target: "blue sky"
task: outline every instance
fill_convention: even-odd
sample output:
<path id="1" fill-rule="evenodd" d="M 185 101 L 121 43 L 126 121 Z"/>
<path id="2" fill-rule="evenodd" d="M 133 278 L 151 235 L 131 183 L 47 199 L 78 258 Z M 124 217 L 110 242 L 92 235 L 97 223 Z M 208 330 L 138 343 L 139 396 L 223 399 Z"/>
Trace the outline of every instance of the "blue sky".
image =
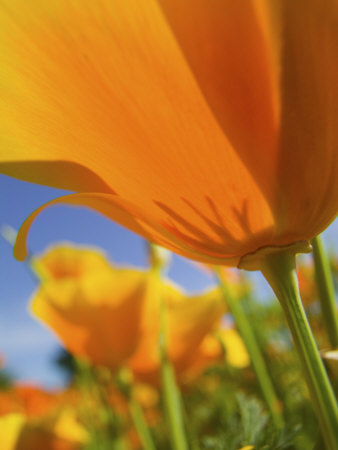
<path id="1" fill-rule="evenodd" d="M 54 367 L 53 360 L 59 346 L 58 342 L 51 332 L 29 315 L 27 306 L 37 284 L 25 265 L 13 259 L 11 246 L 0 237 L 0 352 L 5 358 L 7 370 L 18 380 L 40 383 L 47 387 L 57 386 L 63 383 L 61 375 Z M 137 266 L 147 266 L 146 246 L 143 239 L 105 218 L 87 209 L 62 206 L 55 206 L 44 211 L 37 219 L 30 233 L 28 243 L 30 250 L 33 254 L 39 253 L 52 244 L 65 241 L 86 245 L 95 245 L 105 250 L 112 261 L 121 264 L 125 263 Z M 32 211 L 46 202 L 66 192 L 19 181 L 0 174 L 0 225 L 7 224 L 17 229 Z M 174 255 L 168 276 L 190 292 L 199 291 L 213 285 L 213 280 L 186 260 Z M 336 221 L 324 234 L 326 244 L 331 248 L 338 246 L 338 222 Z M 258 276 L 258 283 L 260 287 L 264 285 Z"/>

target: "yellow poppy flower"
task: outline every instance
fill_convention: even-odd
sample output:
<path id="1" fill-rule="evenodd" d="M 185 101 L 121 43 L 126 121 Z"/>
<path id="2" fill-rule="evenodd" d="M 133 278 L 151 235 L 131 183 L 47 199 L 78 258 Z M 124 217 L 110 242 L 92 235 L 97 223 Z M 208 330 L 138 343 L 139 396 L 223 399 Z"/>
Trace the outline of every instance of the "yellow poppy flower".
<path id="1" fill-rule="evenodd" d="M 34 296 L 31 305 L 32 313 L 55 332 L 69 351 L 75 355 L 89 359 L 92 363 L 107 366 L 114 369 L 120 366 L 134 351 L 138 343 L 140 331 L 142 309 L 147 291 L 147 275 L 142 271 L 123 269 L 115 269 L 106 263 L 99 271 L 95 265 L 80 275 L 78 268 L 86 266 L 86 261 L 79 262 L 82 257 L 86 260 L 95 260 L 93 252 L 74 249 L 56 249 L 36 261 L 40 268 L 47 264 L 50 273 L 53 277 L 45 279 Z M 63 265 L 60 260 L 61 255 L 68 274 L 64 277 L 60 277 L 59 267 Z M 54 261 L 57 267 L 52 267 Z"/>
<path id="2" fill-rule="evenodd" d="M 185 256 L 209 263 L 239 265 L 242 257 L 265 247 L 285 246 L 308 240 L 326 228 L 336 216 L 338 199 L 338 134 L 337 129 L 338 77 L 338 4 L 333 1 L 307 0 L 291 1 L 249 0 L 243 5 L 231 0 L 116 0 L 112 2 L 105 0 L 2 0 L 0 7 L 0 60 L 1 92 L 0 101 L 0 172 L 26 180 L 78 192 L 55 201 L 89 206 L 155 242 Z M 24 237 L 37 212 L 22 227 L 16 251 L 17 258 L 24 258 Z"/>

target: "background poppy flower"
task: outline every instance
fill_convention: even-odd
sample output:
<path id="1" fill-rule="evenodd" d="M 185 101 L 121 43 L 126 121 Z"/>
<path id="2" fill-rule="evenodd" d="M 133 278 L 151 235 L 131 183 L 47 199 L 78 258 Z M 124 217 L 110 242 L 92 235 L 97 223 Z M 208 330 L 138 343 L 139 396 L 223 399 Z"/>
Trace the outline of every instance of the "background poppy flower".
<path id="1" fill-rule="evenodd" d="M 35 386 L 26 384 L 27 385 L 18 385 L 8 390 L 0 392 L 0 426 L 1 450 L 34 450 L 38 448 L 44 448 L 54 450 L 75 450 L 81 448 L 89 440 L 89 435 L 82 425 L 78 422 L 76 412 L 69 402 L 64 401 L 70 396 L 67 391 L 51 392 Z"/>
<path id="2" fill-rule="evenodd" d="M 57 334 L 67 349 L 76 356 L 85 358 L 95 364 L 104 365 L 113 369 L 120 367 L 136 348 L 139 338 L 143 305 L 147 291 L 147 277 L 145 273 L 137 270 L 115 269 L 102 259 L 101 253 L 97 253 L 97 259 L 94 255 L 94 251 L 71 248 L 67 250 L 63 247 L 53 249 L 39 259 L 35 259 L 35 263 L 44 273 L 48 270 L 51 276 L 43 280 L 37 291 L 33 296 L 31 307 L 32 313 Z M 95 264 L 87 266 L 87 270 L 82 272 L 78 269 L 86 267 L 88 262 L 100 261 L 99 270 Z M 66 272 L 60 277 L 60 267 L 67 268 Z M 82 256 L 84 261 L 80 262 Z"/>
<path id="3" fill-rule="evenodd" d="M 54 418 L 46 418 L 34 421 L 27 421 L 27 419 L 23 414 L 15 413 L 7 414 L 0 417 L 0 430 L 2 441 L 2 450 L 34 450 L 38 448 L 44 448 L 52 450 L 79 450 L 88 440 L 88 434 L 84 428 L 77 422 L 73 414 L 69 411 L 65 412 Z"/>
<path id="4" fill-rule="evenodd" d="M 197 296 L 186 296 L 175 286 L 167 282 L 162 286 L 152 272 L 144 272 L 133 269 L 117 269 L 112 267 L 98 251 L 62 246 L 53 248 L 41 257 L 33 258 L 33 264 L 41 272 L 49 275 L 44 277 L 39 288 L 33 297 L 31 307 L 32 313 L 57 334 L 67 349 L 76 356 L 85 358 L 94 364 L 98 364 L 114 369 L 120 368 L 126 364 L 141 378 L 157 377 L 160 367 L 160 356 L 158 344 L 160 329 L 160 302 L 162 297 L 165 304 L 165 309 L 168 356 L 172 361 L 177 371 L 183 370 L 194 356 L 195 351 L 225 311 L 222 295 L 216 290 Z"/>
<path id="5" fill-rule="evenodd" d="M 167 282 L 161 286 L 161 291 L 158 290 L 158 285 L 154 279 L 152 290 L 153 294 L 147 296 L 147 301 L 144 309 L 142 330 L 140 336 L 139 345 L 127 364 L 137 378 L 153 383 L 157 383 L 160 375 L 161 357 L 158 342 L 160 331 L 160 322 L 161 298 L 164 303 L 166 351 L 178 377 L 185 372 L 198 366 L 200 372 L 202 367 L 219 360 L 222 355 L 220 345 L 217 346 L 218 352 L 214 352 L 208 362 L 203 347 L 203 339 L 210 334 L 226 310 L 221 294 L 216 289 L 200 295 L 190 296 L 184 294 L 176 287 Z"/>

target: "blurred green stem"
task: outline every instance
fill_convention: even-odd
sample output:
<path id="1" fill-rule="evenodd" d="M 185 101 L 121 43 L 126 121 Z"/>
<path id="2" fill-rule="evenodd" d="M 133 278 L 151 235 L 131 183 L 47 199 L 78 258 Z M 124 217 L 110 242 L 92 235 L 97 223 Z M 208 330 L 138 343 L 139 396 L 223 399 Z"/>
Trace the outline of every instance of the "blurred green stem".
<path id="1" fill-rule="evenodd" d="M 156 450 L 155 446 L 153 442 L 152 437 L 150 433 L 141 407 L 134 397 L 132 392 L 129 397 L 129 407 L 132 419 L 139 436 L 142 446 L 144 450 Z"/>
<path id="2" fill-rule="evenodd" d="M 336 400 L 310 328 L 301 302 L 298 285 L 295 263 L 295 255 L 291 252 L 285 251 L 265 256 L 260 263 L 260 269 L 266 279 L 274 291 L 283 308 L 302 364 L 311 398 L 318 418 L 324 440 L 329 450 L 337 450 L 338 446 L 338 410 Z"/>
<path id="3" fill-rule="evenodd" d="M 87 365 L 77 358 L 73 361 L 75 362 L 76 373 L 75 378 L 75 384 L 78 389 L 83 401 L 83 410 L 85 417 L 85 424 L 90 434 L 91 438 L 91 447 L 95 450 L 100 450 L 100 439 L 98 431 L 96 425 L 96 416 L 92 408 L 92 388 L 91 390 L 92 380 Z"/>
<path id="4" fill-rule="evenodd" d="M 161 267 L 160 263 L 152 266 L 152 274 L 154 277 L 154 281 L 158 286 L 157 292 L 160 297 L 160 322 L 159 343 L 159 347 L 161 366 L 161 373 L 163 394 L 167 420 L 168 424 L 171 443 L 173 450 L 188 450 L 188 446 L 185 429 L 183 415 L 183 407 L 180 392 L 176 382 L 176 378 L 174 370 L 170 360 L 167 355 L 166 340 L 166 306 L 162 296 Z"/>
<path id="5" fill-rule="evenodd" d="M 244 342 L 250 357 L 251 363 L 255 372 L 263 395 L 276 428 L 280 429 L 284 426 L 284 421 L 280 409 L 278 399 L 263 356 L 259 345 L 249 320 L 248 320 L 239 301 L 233 298 L 226 285 L 223 281 L 218 268 L 215 269 L 218 282 L 224 296 L 224 299 L 227 304 L 234 319 L 239 332 Z"/>
<path id="6" fill-rule="evenodd" d="M 144 450 L 156 450 L 153 439 L 144 416 L 142 408 L 138 402 L 135 398 L 133 390 L 133 374 L 131 370 L 127 367 L 123 367 L 118 374 L 116 379 L 117 383 L 117 387 L 127 401 L 130 413 L 133 423 L 135 427 Z"/>
<path id="7" fill-rule="evenodd" d="M 338 346 L 338 319 L 335 301 L 335 296 L 333 280 L 328 258 L 327 258 L 321 237 L 317 235 L 311 242 L 313 249 L 313 253 L 315 269 L 315 274 L 318 287 L 319 298 L 321 305 L 324 320 L 332 348 L 337 350 Z"/>
<path id="8" fill-rule="evenodd" d="M 161 371 L 163 390 L 164 398 L 172 446 L 173 450 L 188 450 L 188 446 L 186 440 L 182 409 L 182 403 L 180 394 L 177 385 L 174 371 L 170 361 L 167 356 L 164 343 L 163 334 L 160 338 L 161 367 Z"/>

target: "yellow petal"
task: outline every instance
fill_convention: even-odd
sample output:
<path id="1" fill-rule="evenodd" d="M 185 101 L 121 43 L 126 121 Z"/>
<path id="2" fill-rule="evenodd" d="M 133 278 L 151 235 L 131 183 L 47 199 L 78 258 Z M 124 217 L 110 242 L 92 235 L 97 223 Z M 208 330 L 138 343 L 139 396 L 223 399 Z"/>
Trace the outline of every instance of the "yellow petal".
<path id="1" fill-rule="evenodd" d="M 96 271 L 109 268 L 110 266 L 106 256 L 98 249 L 83 247 L 75 247 L 70 244 L 63 244 L 61 245 L 54 246 L 46 251 L 42 256 L 33 257 L 34 265 L 37 266 L 39 271 L 44 273 L 49 277 L 55 280 L 69 278 L 79 278 Z"/>
<path id="2" fill-rule="evenodd" d="M 11 413 L 13 414 L 7 414 L 0 417 L 0 430 L 1 442 L 2 450 L 17 450 L 17 444 L 26 421 L 25 416 L 21 414 Z"/>
<path id="3" fill-rule="evenodd" d="M 63 409 L 59 415 L 53 428 L 53 433 L 58 437 L 68 441 L 81 443 L 82 444 L 86 443 L 89 439 L 89 434 L 82 425 L 81 426 L 76 418 L 75 411 L 68 409 Z"/>
<path id="4" fill-rule="evenodd" d="M 225 348 L 226 354 L 226 359 L 229 364 L 235 367 L 240 368 L 244 368 L 250 365 L 250 359 L 247 351 L 243 341 L 237 331 L 229 328 L 218 331 L 218 336 Z"/>

